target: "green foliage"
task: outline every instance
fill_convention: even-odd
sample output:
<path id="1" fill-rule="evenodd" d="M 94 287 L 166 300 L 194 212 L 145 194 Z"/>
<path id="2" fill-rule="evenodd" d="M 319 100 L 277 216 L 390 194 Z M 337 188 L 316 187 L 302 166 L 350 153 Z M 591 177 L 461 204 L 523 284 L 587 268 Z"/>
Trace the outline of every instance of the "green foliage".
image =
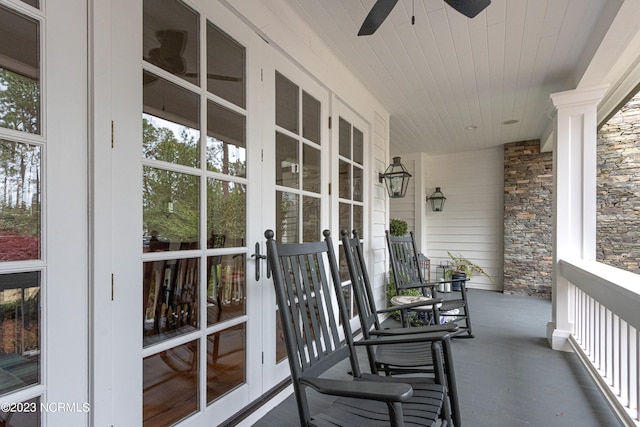
<path id="1" fill-rule="evenodd" d="M 486 276 L 493 284 L 494 282 L 493 278 L 486 273 L 479 265 L 475 264 L 470 260 L 459 254 L 455 256 L 449 252 L 447 252 L 449 256 L 452 261 L 452 269 L 447 272 L 448 279 L 454 273 L 464 273 L 467 277 L 471 278 L 476 274 L 480 274 Z"/>
<path id="2" fill-rule="evenodd" d="M 391 219 L 390 222 L 389 227 L 389 231 L 392 236 L 402 236 L 406 235 L 408 230 L 408 226 L 407 222 L 402 220 L 396 219 Z"/>

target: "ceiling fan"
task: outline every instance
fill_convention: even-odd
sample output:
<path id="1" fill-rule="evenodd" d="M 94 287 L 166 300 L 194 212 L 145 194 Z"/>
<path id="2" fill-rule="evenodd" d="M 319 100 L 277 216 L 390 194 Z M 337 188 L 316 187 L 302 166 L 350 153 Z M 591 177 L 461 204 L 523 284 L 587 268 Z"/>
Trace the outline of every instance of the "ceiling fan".
<path id="1" fill-rule="evenodd" d="M 358 36 L 370 35 L 374 33 L 384 21 L 396 4 L 398 0 L 377 0 L 364 21 L 358 33 Z M 491 2 L 491 0 L 444 0 L 447 4 L 460 13 L 470 18 L 474 17 L 486 8 Z"/>
<path id="2" fill-rule="evenodd" d="M 189 77 L 195 77 L 199 74 L 191 72 L 186 72 L 186 62 L 182 56 L 187 42 L 187 32 L 178 30 L 161 30 L 156 32 L 156 38 L 160 43 L 160 47 L 150 49 L 148 56 L 147 61 L 173 74 Z M 242 81 L 242 77 L 238 77 L 215 74 L 207 74 L 208 79 L 220 80 L 233 82 Z"/>

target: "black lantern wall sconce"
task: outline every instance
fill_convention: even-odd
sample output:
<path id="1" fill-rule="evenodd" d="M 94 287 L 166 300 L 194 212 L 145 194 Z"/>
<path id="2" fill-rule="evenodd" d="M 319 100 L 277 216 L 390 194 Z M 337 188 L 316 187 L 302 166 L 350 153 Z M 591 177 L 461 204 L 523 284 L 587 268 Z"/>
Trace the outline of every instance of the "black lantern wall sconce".
<path id="1" fill-rule="evenodd" d="M 439 212 L 443 211 L 444 204 L 446 200 L 446 198 L 441 191 L 440 187 L 436 187 L 435 191 L 430 196 L 426 198 L 428 203 L 430 201 L 433 212 Z"/>
<path id="2" fill-rule="evenodd" d="M 384 173 L 379 173 L 379 181 L 380 183 L 384 182 L 387 189 L 388 194 L 390 198 L 404 198 L 407 191 L 409 180 L 411 176 L 405 167 L 401 163 L 401 157 L 393 157 L 393 163 L 386 169 Z"/>

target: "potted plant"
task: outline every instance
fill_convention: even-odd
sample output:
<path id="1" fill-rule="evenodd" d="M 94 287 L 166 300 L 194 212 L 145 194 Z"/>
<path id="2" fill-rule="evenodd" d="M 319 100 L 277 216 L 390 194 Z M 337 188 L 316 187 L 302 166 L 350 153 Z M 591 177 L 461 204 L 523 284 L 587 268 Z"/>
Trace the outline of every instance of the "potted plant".
<path id="1" fill-rule="evenodd" d="M 493 284 L 494 282 L 493 278 L 489 275 L 478 265 L 461 255 L 454 255 L 447 251 L 452 263 L 452 268 L 447 273 L 447 278 L 463 280 L 468 277 L 469 278 L 473 277 L 476 274 L 480 274 L 486 276 Z M 461 282 L 452 282 L 452 290 L 460 292 Z"/>
<path id="2" fill-rule="evenodd" d="M 389 229 L 389 233 L 393 236 L 403 236 L 407 234 L 408 229 L 408 225 L 406 221 L 397 219 L 392 219 L 390 220 Z"/>

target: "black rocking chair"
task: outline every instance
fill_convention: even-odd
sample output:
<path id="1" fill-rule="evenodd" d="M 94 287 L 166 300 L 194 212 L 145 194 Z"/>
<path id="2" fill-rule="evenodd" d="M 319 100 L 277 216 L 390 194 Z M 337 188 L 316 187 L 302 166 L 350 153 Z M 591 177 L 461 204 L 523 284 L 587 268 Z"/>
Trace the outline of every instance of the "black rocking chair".
<path id="1" fill-rule="evenodd" d="M 351 280 L 352 289 L 358 309 L 362 334 L 365 341 L 387 336 L 393 336 L 397 337 L 409 334 L 421 334 L 428 333 L 434 337 L 439 337 L 442 345 L 447 391 L 451 405 L 453 422 L 456 427 L 462 427 L 460 408 L 449 333 L 455 333 L 458 328 L 458 324 L 452 323 L 412 327 L 392 328 L 383 328 L 377 315 L 394 310 L 411 310 L 417 303 L 380 309 L 376 308 L 375 300 L 368 274 L 360 239 L 355 229 L 351 239 L 345 229 L 341 233 L 342 245 Z M 383 372 L 388 375 L 405 374 L 434 374 L 434 364 L 431 351 L 432 341 L 416 341 L 387 346 L 367 347 L 367 354 L 372 372 Z"/>
<path id="2" fill-rule="evenodd" d="M 451 293 L 454 297 L 448 295 L 443 298 L 436 318 L 438 323 L 442 317 L 448 322 L 463 322 L 455 337 L 473 338 L 470 315 L 467 297 L 466 283 L 470 278 L 441 280 L 437 282 L 428 282 L 429 278 L 424 278 L 418 263 L 418 254 L 413 233 L 408 236 L 392 236 L 386 230 L 386 239 L 391 262 L 391 266 L 397 293 L 406 289 L 420 289 L 424 295 L 425 301 L 432 301 L 426 298 L 438 298 L 438 293 L 436 289 L 440 284 L 449 283 L 460 283 L 460 290 Z M 466 336 L 461 335 L 466 332 Z"/>
<path id="3" fill-rule="evenodd" d="M 301 426 L 451 426 L 448 400 L 445 396 L 445 385 L 417 380 L 409 382 L 405 379 L 362 373 L 359 366 L 354 342 L 347 315 L 333 244 L 328 231 L 324 231 L 325 241 L 299 244 L 283 244 L 275 242 L 273 230 L 266 230 L 267 254 L 272 273 L 299 414 Z M 329 407 L 312 413 L 307 394 L 308 387 L 320 393 L 337 397 Z M 322 375 L 342 360 L 349 360 L 351 372 L 354 378 L 350 380 L 330 379 Z M 377 345 L 402 342 L 402 338 L 382 337 L 375 341 Z M 433 346 L 433 357 L 438 363 L 442 348 L 437 340 Z M 340 327 L 332 302 L 332 296 L 336 296 L 342 323 Z M 436 368 L 438 378 L 443 379 L 443 367 L 441 361 Z M 426 334 L 415 334 L 416 339 L 427 339 Z M 344 342 L 341 337 L 340 330 L 344 333 Z"/>

